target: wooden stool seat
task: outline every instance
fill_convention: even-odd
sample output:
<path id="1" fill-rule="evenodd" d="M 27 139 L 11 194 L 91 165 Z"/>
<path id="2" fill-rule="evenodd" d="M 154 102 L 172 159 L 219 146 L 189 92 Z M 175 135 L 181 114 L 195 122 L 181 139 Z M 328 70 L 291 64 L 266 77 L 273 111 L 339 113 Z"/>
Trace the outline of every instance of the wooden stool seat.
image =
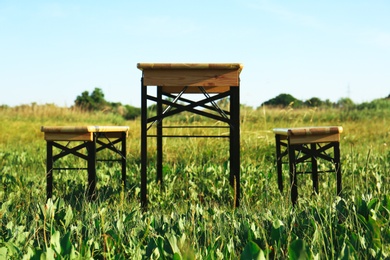
<path id="1" fill-rule="evenodd" d="M 318 175 L 317 160 L 321 159 L 332 162 L 336 166 L 334 170 L 325 171 L 328 172 L 334 171 L 336 173 L 337 189 L 337 194 L 341 194 L 341 176 L 340 153 L 339 145 L 340 139 L 340 135 L 343 131 L 342 126 L 323 126 L 319 127 L 280 128 L 273 129 L 276 141 L 276 156 L 278 179 L 278 186 L 280 191 L 283 192 L 283 183 L 282 166 L 284 157 L 288 156 L 291 190 L 291 199 L 293 204 L 295 205 L 298 197 L 297 182 L 297 174 L 302 173 L 311 173 L 313 182 L 313 187 L 315 192 L 318 193 Z M 297 172 L 296 167 L 297 164 L 308 161 L 309 159 L 311 162 L 311 172 Z M 333 156 L 329 155 L 327 151 L 333 148 Z M 282 146 L 286 149 L 282 153 Z"/>
<path id="2" fill-rule="evenodd" d="M 47 143 L 47 171 L 46 175 L 47 185 L 47 199 L 52 198 L 53 170 L 73 170 L 84 169 L 88 171 L 88 197 L 91 199 L 95 199 L 96 195 L 95 191 L 96 187 L 96 161 L 104 161 L 97 159 L 96 155 L 100 150 L 108 149 L 120 156 L 120 159 L 107 160 L 121 162 L 122 168 L 122 179 L 123 185 L 125 185 L 126 179 L 126 138 L 128 134 L 129 126 L 42 126 L 40 131 L 44 133 L 44 138 Z M 88 165 L 87 168 L 67 168 L 53 167 L 55 161 L 70 154 L 86 160 Z M 69 146 L 70 142 L 81 142 L 81 144 L 71 147 Z M 53 147 L 57 148 L 61 151 L 57 154 L 53 154 Z M 114 145 L 120 143 L 121 147 L 119 151 Z M 83 153 L 82 151 L 84 147 L 87 152 Z M 62 144 L 64 142 L 68 142 L 66 145 Z"/>
<path id="3" fill-rule="evenodd" d="M 113 137 L 118 136 L 125 131 L 127 137 L 127 135 L 129 128 L 128 126 L 42 126 L 41 131 L 45 133 L 44 139 L 47 141 L 93 141 L 93 137 L 94 133 L 104 133 L 108 136 Z"/>

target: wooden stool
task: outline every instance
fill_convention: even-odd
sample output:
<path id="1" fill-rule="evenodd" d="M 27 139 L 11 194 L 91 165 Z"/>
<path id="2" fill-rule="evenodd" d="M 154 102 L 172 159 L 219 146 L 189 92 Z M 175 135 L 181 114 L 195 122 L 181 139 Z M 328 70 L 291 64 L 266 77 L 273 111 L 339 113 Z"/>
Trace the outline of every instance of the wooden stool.
<path id="1" fill-rule="evenodd" d="M 47 199 L 52 198 L 53 170 L 78 170 L 82 169 L 88 171 L 88 199 L 95 199 L 96 195 L 95 191 L 96 187 L 96 161 L 116 161 L 121 162 L 122 170 L 122 179 L 123 185 L 125 185 L 126 179 L 126 139 L 129 127 L 127 126 L 41 126 L 41 132 L 44 132 L 44 138 L 47 142 L 47 171 L 46 175 L 47 185 L 46 189 L 47 193 Z M 55 161 L 68 155 L 72 154 L 87 161 L 87 168 L 67 168 L 53 167 Z M 121 159 L 105 160 L 97 160 L 96 156 L 97 152 L 105 149 L 108 149 L 119 155 Z M 70 142 L 83 142 L 75 147 L 69 147 Z M 53 155 L 53 146 L 61 150 L 58 154 Z M 122 144 L 119 151 L 114 145 L 118 143 Z M 86 149 L 86 153 L 80 152 L 84 148 Z M 61 142 L 69 142 L 65 145 L 61 144 Z"/>
<path id="2" fill-rule="evenodd" d="M 313 188 L 316 193 L 318 193 L 318 175 L 317 160 L 320 159 L 334 163 L 336 169 L 321 172 L 336 172 L 337 190 L 337 195 L 340 195 L 341 191 L 341 184 L 342 180 L 341 175 L 340 152 L 339 146 L 340 138 L 340 134 L 344 129 L 340 126 L 328 126 L 326 127 L 313 127 L 291 128 L 277 128 L 273 129 L 276 141 L 276 156 L 278 179 L 278 186 L 280 191 L 283 192 L 283 180 L 282 171 L 283 157 L 288 156 L 289 171 L 291 187 L 291 200 L 294 206 L 296 204 L 298 196 L 297 181 L 297 174 L 304 173 L 311 173 L 313 182 Z M 297 164 L 308 161 L 309 158 L 311 162 L 311 172 L 297 172 L 296 167 Z M 333 156 L 326 154 L 326 151 L 333 148 Z M 282 153 L 282 147 L 286 148 Z"/>

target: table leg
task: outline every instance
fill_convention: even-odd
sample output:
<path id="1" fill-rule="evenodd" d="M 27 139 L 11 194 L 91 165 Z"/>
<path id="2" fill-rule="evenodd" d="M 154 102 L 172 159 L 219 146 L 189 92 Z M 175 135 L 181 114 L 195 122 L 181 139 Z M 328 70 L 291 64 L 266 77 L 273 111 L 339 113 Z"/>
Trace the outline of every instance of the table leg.
<path id="1" fill-rule="evenodd" d="M 147 208 L 147 86 L 143 86 L 143 77 L 141 80 L 141 206 L 145 211 Z"/>
<path id="2" fill-rule="evenodd" d="M 230 87 L 230 124 L 231 122 L 230 131 L 230 183 L 234 189 L 235 195 L 235 199 L 234 203 L 235 207 L 239 207 L 240 199 L 240 112 L 239 91 L 239 87 Z"/>
<path id="3" fill-rule="evenodd" d="M 162 102 L 162 87 L 158 85 L 157 90 L 157 115 L 159 119 L 158 118 L 157 127 L 157 165 L 156 169 L 157 173 L 156 180 L 158 184 L 162 185 L 163 179 L 163 175 L 162 173 L 163 169 L 162 165 L 163 157 L 162 144 L 163 126 L 162 113 L 163 115 Z"/>

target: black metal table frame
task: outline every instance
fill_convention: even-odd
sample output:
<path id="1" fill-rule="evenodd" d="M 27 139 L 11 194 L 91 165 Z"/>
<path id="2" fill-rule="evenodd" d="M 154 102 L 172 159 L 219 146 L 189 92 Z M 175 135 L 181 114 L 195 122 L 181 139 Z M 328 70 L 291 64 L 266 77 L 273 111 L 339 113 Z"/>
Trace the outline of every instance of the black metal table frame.
<path id="1" fill-rule="evenodd" d="M 88 174 L 88 185 L 87 192 L 89 201 L 96 199 L 96 185 L 97 181 L 96 174 L 96 162 L 101 161 L 115 161 L 121 163 L 122 184 L 125 186 L 126 182 L 126 132 L 94 132 L 92 141 L 47 141 L 47 154 L 46 158 L 47 170 L 46 179 L 47 185 L 46 189 L 47 199 L 52 198 L 53 174 L 53 170 L 87 170 Z M 87 168 L 54 167 L 54 163 L 58 160 L 68 155 L 71 154 L 87 161 Z M 108 149 L 119 155 L 120 159 L 97 159 L 97 153 L 105 149 Z M 75 147 L 68 147 L 71 142 L 83 142 Z M 53 147 L 60 149 L 59 153 L 53 155 Z M 118 150 L 114 145 L 121 142 L 121 150 Z M 84 154 L 79 151 L 85 148 L 87 152 Z M 66 146 L 60 143 L 67 142 Z M 115 138 L 110 135 L 114 134 Z M 120 137 L 116 137 L 119 133 Z M 106 143 L 102 140 L 108 141 Z"/>
<path id="2" fill-rule="evenodd" d="M 157 86 L 157 92 L 156 96 L 148 95 L 148 86 L 143 84 L 143 77 L 141 80 L 141 205 L 144 209 L 147 208 L 147 137 L 155 137 L 157 140 L 157 160 L 156 169 L 157 173 L 156 182 L 162 184 L 163 180 L 162 171 L 163 152 L 162 145 L 162 137 L 184 137 L 189 138 L 193 137 L 218 138 L 230 138 L 230 144 L 229 148 L 230 156 L 230 173 L 229 180 L 230 184 L 234 189 L 234 203 L 235 207 L 239 207 L 240 195 L 240 119 L 239 86 L 231 86 L 229 90 L 224 92 L 213 95 L 209 95 L 202 87 L 199 87 L 201 93 L 203 93 L 205 98 L 199 101 L 195 101 L 182 97 L 187 88 L 183 86 L 183 90 L 179 94 L 175 95 L 163 91 L 161 86 Z M 186 111 L 202 116 L 226 123 L 230 130 L 230 134 L 218 136 L 216 135 L 191 135 L 187 136 L 173 135 L 163 135 L 163 119 L 174 115 Z M 230 106 L 229 111 L 221 110 L 215 102 L 225 97 L 230 97 Z M 157 115 L 149 118 L 147 112 L 147 100 L 155 102 L 157 106 Z M 156 124 L 156 135 L 148 135 L 147 133 L 152 124 Z M 169 106 L 163 112 L 163 104 Z M 178 103 L 178 101 L 186 103 L 186 105 Z M 198 107 L 202 108 L 207 110 L 195 109 Z M 167 96 L 170 99 L 162 99 Z M 211 103 L 211 105 L 206 104 Z"/>
<path id="3" fill-rule="evenodd" d="M 321 173 L 335 172 L 336 174 L 337 195 L 341 195 L 342 183 L 339 142 L 331 142 L 323 144 L 321 143 L 299 144 L 290 144 L 288 138 L 285 140 L 281 140 L 281 135 L 275 134 L 276 144 L 276 157 L 278 180 L 278 187 L 281 193 L 283 190 L 283 184 L 282 163 L 289 163 L 289 171 L 291 190 L 291 200 L 294 206 L 297 202 L 298 195 L 297 178 L 297 174 L 311 174 L 313 185 L 313 189 L 315 193 L 318 193 L 318 174 Z M 334 163 L 334 170 L 322 171 L 318 171 L 317 159 L 321 159 Z M 309 159 L 311 163 L 311 171 L 297 172 L 297 164 L 307 162 Z M 333 148 L 333 157 L 325 152 L 329 150 Z M 288 157 L 288 162 L 283 162 L 284 157 Z M 281 150 L 284 146 L 284 151 Z"/>

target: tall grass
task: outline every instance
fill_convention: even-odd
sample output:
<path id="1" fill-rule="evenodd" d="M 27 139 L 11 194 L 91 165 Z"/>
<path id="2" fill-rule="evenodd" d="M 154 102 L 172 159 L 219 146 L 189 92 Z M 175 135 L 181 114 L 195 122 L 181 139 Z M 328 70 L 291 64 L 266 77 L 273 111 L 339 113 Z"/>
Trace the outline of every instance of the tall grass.
<path id="1" fill-rule="evenodd" d="M 149 208 L 147 212 L 140 210 L 140 120 L 126 121 L 119 115 L 100 113 L 87 113 L 77 110 L 47 105 L 32 105 L 0 109 L 0 163 L 1 175 L 0 198 L 0 258 L 22 259 L 45 257 L 59 259 L 87 258 L 108 259 L 157 259 L 230 259 L 263 257 L 267 259 L 300 258 L 339 259 L 382 259 L 390 256 L 390 195 L 390 152 L 387 141 L 390 134 L 390 111 L 386 109 L 343 110 L 339 109 L 274 109 L 265 107 L 254 109 L 243 106 L 241 112 L 241 177 L 242 199 L 240 208 L 232 208 L 234 192 L 229 185 L 228 142 L 223 139 L 164 139 L 164 181 L 161 187 L 155 183 L 155 141 L 149 140 L 148 194 Z M 46 203 L 45 184 L 45 145 L 40 125 L 129 125 L 130 131 L 127 146 L 128 182 L 124 190 L 120 184 L 120 166 L 115 164 L 98 164 L 98 200 L 90 204 L 85 198 L 87 177 L 85 172 L 63 171 L 54 173 L 54 198 Z M 273 128 L 303 126 L 309 125 L 343 125 L 341 148 L 343 176 L 343 191 L 341 197 L 336 197 L 335 176 L 331 174 L 320 175 L 320 196 L 312 195 L 312 185 L 309 176 L 299 176 L 299 198 L 297 207 L 292 208 L 287 189 L 282 195 L 277 188 Z M 166 123 L 175 124 L 183 123 L 204 124 L 195 118 L 183 116 Z M 70 157 L 64 164 L 75 164 Z"/>

